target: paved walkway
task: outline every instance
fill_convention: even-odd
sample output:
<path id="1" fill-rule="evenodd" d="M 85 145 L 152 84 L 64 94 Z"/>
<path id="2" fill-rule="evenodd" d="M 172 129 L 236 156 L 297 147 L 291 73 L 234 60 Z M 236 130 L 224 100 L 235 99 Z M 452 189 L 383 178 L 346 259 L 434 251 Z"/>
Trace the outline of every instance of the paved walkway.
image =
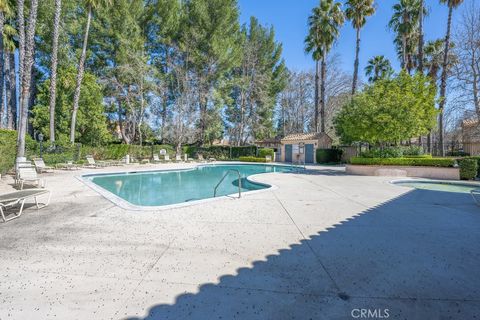
<path id="1" fill-rule="evenodd" d="M 480 312 L 480 212 L 468 195 L 410 189 L 388 184 L 388 178 L 344 175 L 342 167 L 313 167 L 308 172 L 300 174 L 268 174 L 257 177 L 261 181 L 276 185 L 278 189 L 245 196 L 241 199 L 225 199 L 188 207 L 156 212 L 128 211 L 117 207 L 75 178 L 80 172 L 59 172 L 47 176 L 47 186 L 53 193 L 51 206 L 39 211 L 28 209 L 21 218 L 0 225 L 0 319 L 316 319 L 355 319 L 364 309 L 390 319 L 479 319 Z M 0 192 L 11 190 L 10 180 L 1 180 Z M 150 165 L 152 169 L 187 165 Z"/>

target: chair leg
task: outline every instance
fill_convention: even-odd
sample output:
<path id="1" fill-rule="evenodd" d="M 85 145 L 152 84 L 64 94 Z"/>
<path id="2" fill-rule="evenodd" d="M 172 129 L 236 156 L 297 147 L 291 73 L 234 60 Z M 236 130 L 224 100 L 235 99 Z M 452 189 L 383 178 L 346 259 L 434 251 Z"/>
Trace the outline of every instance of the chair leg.
<path id="1" fill-rule="evenodd" d="M 41 209 L 49 205 L 51 198 L 51 192 L 48 192 L 48 197 L 46 202 L 42 204 L 43 203 L 39 203 L 37 198 L 39 197 L 35 196 L 37 197 L 34 197 L 37 209 Z"/>

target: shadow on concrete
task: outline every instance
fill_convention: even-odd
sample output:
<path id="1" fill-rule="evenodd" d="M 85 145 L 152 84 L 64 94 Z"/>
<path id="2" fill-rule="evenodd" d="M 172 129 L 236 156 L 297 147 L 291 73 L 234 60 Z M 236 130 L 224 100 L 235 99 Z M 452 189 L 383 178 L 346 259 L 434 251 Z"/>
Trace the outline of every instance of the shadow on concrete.
<path id="1" fill-rule="evenodd" d="M 148 312 L 147 317 L 129 317 L 128 320 L 193 319 L 353 319 L 351 311 L 358 308 L 377 310 L 377 318 L 387 310 L 390 319 L 473 319 L 480 314 L 480 214 L 468 194 L 420 190 L 412 190 L 390 201 L 362 212 L 325 230 L 320 227 L 311 226 L 307 227 L 298 226 L 306 238 L 299 243 L 291 244 L 288 249 L 279 249 L 278 253 L 266 256 L 266 261 L 254 261 L 251 267 L 238 269 L 237 274 L 221 276 L 217 284 L 209 283 L 200 285 L 197 293 L 187 293 L 176 296 L 175 303 L 143 306 L 149 310 L 138 310 L 139 315 Z M 168 283 L 158 283 L 158 287 L 167 287 Z M 142 285 L 137 291 L 142 295 Z"/>

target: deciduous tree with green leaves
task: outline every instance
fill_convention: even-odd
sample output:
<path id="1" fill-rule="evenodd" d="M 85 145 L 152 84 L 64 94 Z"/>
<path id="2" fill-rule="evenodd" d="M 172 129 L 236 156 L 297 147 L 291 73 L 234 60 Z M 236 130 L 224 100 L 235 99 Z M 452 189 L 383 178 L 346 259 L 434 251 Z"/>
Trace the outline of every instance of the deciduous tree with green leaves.
<path id="1" fill-rule="evenodd" d="M 391 79 L 379 80 L 365 88 L 363 92 L 356 95 L 344 107 L 335 120 L 336 131 L 343 143 L 362 142 L 382 146 L 396 144 L 414 137 L 427 134 L 436 124 L 437 111 L 435 105 L 436 86 L 432 84 L 429 77 L 418 74 L 411 76 L 403 71 L 396 77 Z"/>

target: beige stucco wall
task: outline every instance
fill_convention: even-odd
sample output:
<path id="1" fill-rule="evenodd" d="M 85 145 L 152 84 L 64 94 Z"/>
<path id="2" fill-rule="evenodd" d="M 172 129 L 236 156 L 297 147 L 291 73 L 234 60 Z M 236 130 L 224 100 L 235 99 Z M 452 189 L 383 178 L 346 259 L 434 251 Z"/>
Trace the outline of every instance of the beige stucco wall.
<path id="1" fill-rule="evenodd" d="M 449 180 L 460 180 L 460 175 L 459 168 L 424 167 L 416 166 L 379 166 L 357 165 L 352 165 L 348 164 L 345 171 L 349 174 L 361 175 L 376 176 L 396 176 L 415 177 L 436 179 Z"/>
<path id="2" fill-rule="evenodd" d="M 281 148 L 281 162 L 285 162 L 285 145 L 289 144 L 293 146 L 295 144 L 299 144 L 303 142 L 305 145 L 308 144 L 313 144 L 314 146 L 314 163 L 316 163 L 316 150 L 319 146 L 319 140 L 305 140 L 301 141 L 282 141 Z M 304 154 L 300 154 L 299 160 L 302 162 L 305 160 L 305 152 Z M 294 154 L 292 155 L 293 161 L 297 161 L 296 155 Z"/>

